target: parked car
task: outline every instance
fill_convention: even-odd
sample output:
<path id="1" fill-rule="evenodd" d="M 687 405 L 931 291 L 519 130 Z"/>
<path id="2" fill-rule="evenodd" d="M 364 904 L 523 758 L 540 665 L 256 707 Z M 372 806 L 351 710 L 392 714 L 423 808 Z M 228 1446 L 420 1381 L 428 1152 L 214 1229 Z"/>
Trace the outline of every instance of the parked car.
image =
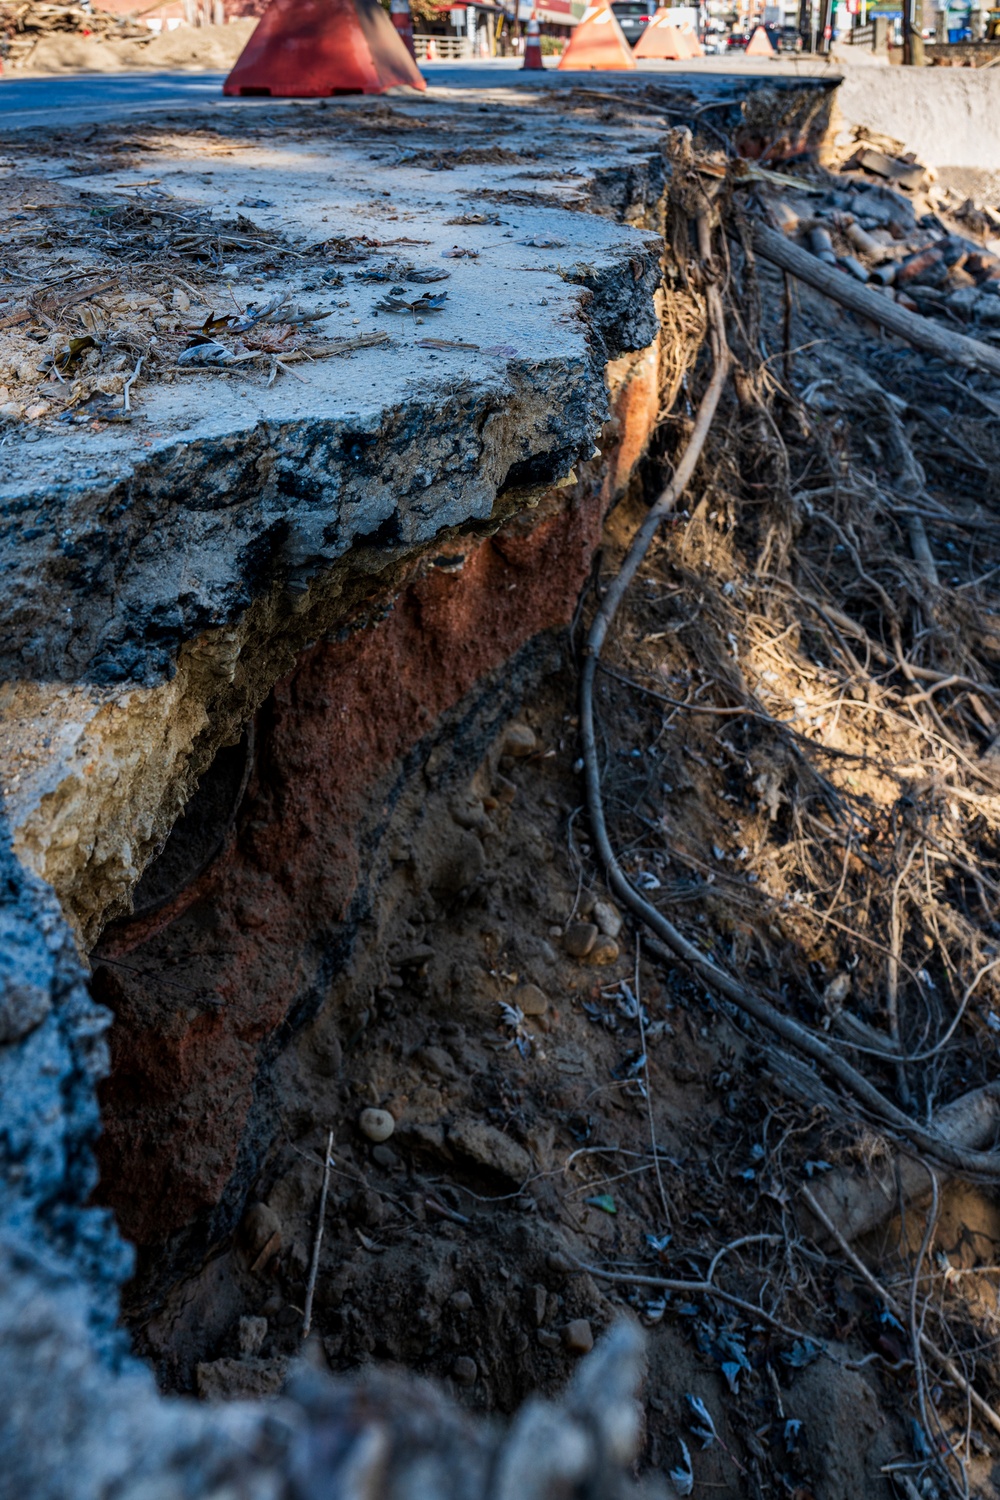
<path id="1" fill-rule="evenodd" d="M 651 5 L 642 0 L 612 0 L 612 8 L 626 38 L 632 46 L 636 44 L 654 15 L 656 8 L 655 2 Z"/>
<path id="2" fill-rule="evenodd" d="M 754 30 L 763 29 L 774 52 L 797 52 L 802 50 L 802 38 L 795 26 L 779 26 L 771 22 L 759 24 Z M 726 45 L 731 49 L 745 49 L 753 35 L 752 31 L 748 34 L 731 34 Z"/>
<path id="3" fill-rule="evenodd" d="M 749 34 L 733 32 L 726 37 L 726 52 L 745 50 L 750 40 Z"/>

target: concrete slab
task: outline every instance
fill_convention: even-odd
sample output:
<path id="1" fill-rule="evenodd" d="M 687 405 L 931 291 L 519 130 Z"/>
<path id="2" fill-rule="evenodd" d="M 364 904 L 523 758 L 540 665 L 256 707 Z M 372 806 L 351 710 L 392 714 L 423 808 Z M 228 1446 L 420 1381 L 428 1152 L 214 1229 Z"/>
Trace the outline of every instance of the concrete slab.
<path id="1" fill-rule="evenodd" d="M 175 816 L 214 745 L 259 701 L 305 642 L 328 630 L 353 598 L 449 529 L 482 526 L 589 457 L 608 410 L 605 363 L 654 339 L 659 238 L 611 217 L 614 195 L 627 192 L 636 218 L 663 193 L 656 117 L 606 132 L 590 107 L 567 115 L 543 95 L 500 91 L 481 110 L 417 101 L 243 112 L 196 124 L 186 116 L 138 137 L 130 127 L 112 166 L 104 138 L 93 166 L 79 140 L 23 142 L 1 184 L 33 237 L 18 262 L 29 286 L 102 287 L 40 322 L 10 286 L 0 342 L 0 379 L 8 395 L 0 505 L 3 607 L 0 763 L 5 804 L 21 856 L 54 885 L 83 929 L 121 901 Z M 202 323 L 281 295 L 304 317 L 327 312 L 313 356 L 278 371 L 266 356 L 223 372 L 177 364 Z M 52 379 L 52 358 L 87 329 L 96 334 L 95 369 Z M 441 311 L 420 314 L 379 310 L 393 288 L 404 298 L 445 294 Z M 122 407 L 121 386 L 142 358 L 128 426 L 102 419 Z M 182 251 L 210 214 L 221 228 L 202 232 L 202 251 Z M 381 336 L 376 346 L 338 353 L 359 334 Z M 245 344 L 225 328 L 217 336 L 233 352 Z M 119 733 L 128 706 L 132 751 Z M 135 751 L 136 723 L 150 752 Z"/>

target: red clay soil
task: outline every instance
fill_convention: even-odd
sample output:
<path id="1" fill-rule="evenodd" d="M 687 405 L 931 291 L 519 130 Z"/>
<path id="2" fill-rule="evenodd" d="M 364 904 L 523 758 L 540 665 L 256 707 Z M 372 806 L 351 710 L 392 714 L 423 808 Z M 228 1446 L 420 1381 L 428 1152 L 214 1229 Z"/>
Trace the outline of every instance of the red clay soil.
<path id="1" fill-rule="evenodd" d="M 469 545 L 457 572 L 461 542 L 449 544 L 450 566 L 426 563 L 397 596 L 378 623 L 313 647 L 275 690 L 259 716 L 257 762 L 238 836 L 203 876 L 165 910 L 107 932 L 95 959 L 95 990 L 117 1015 L 111 1034 L 112 1068 L 101 1095 L 105 1130 L 100 1144 L 101 1198 L 115 1209 L 124 1235 L 139 1246 L 159 1245 L 220 1202 L 237 1166 L 263 1050 L 315 984 L 322 959 L 370 874 L 374 830 L 401 761 L 470 690 L 537 634 L 568 624 L 589 569 L 609 502 L 622 490 L 647 441 L 657 409 L 657 370 L 652 351 L 617 362 L 615 415 L 603 433 L 601 469 L 573 489 L 556 490 L 486 541 Z"/>

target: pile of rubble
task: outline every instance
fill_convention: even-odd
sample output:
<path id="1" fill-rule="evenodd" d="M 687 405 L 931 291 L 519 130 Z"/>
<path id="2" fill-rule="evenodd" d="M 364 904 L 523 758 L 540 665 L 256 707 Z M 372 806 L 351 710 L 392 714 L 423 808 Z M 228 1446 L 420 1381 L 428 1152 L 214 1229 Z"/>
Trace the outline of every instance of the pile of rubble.
<path id="1" fill-rule="evenodd" d="M 813 176 L 770 200 L 768 208 L 773 224 L 808 248 L 818 259 L 877 290 L 909 311 L 937 317 L 988 341 L 1000 339 L 1000 211 L 934 186 L 934 174 L 909 155 L 892 155 L 863 141 L 840 168 L 846 182 Z M 783 178 L 785 190 L 794 179 Z"/>
<path id="2" fill-rule="evenodd" d="M 118 16 L 105 11 L 92 9 L 89 4 L 46 4 L 31 0 L 20 0 L 20 3 L 0 3 L 0 66 L 14 70 L 26 67 L 40 41 L 56 33 L 71 34 L 104 42 L 122 40 L 152 40 L 154 35 L 146 26 L 128 16 Z"/>

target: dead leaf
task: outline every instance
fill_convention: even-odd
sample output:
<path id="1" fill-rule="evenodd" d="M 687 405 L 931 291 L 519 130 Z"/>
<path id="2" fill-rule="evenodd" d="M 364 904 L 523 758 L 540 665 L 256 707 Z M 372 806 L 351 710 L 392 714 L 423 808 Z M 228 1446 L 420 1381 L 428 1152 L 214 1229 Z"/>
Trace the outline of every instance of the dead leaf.
<path id="1" fill-rule="evenodd" d="M 432 295 L 426 293 L 409 302 L 402 297 L 390 294 L 376 305 L 376 310 L 385 312 L 419 314 L 441 311 L 447 299 L 448 293 Z"/>

